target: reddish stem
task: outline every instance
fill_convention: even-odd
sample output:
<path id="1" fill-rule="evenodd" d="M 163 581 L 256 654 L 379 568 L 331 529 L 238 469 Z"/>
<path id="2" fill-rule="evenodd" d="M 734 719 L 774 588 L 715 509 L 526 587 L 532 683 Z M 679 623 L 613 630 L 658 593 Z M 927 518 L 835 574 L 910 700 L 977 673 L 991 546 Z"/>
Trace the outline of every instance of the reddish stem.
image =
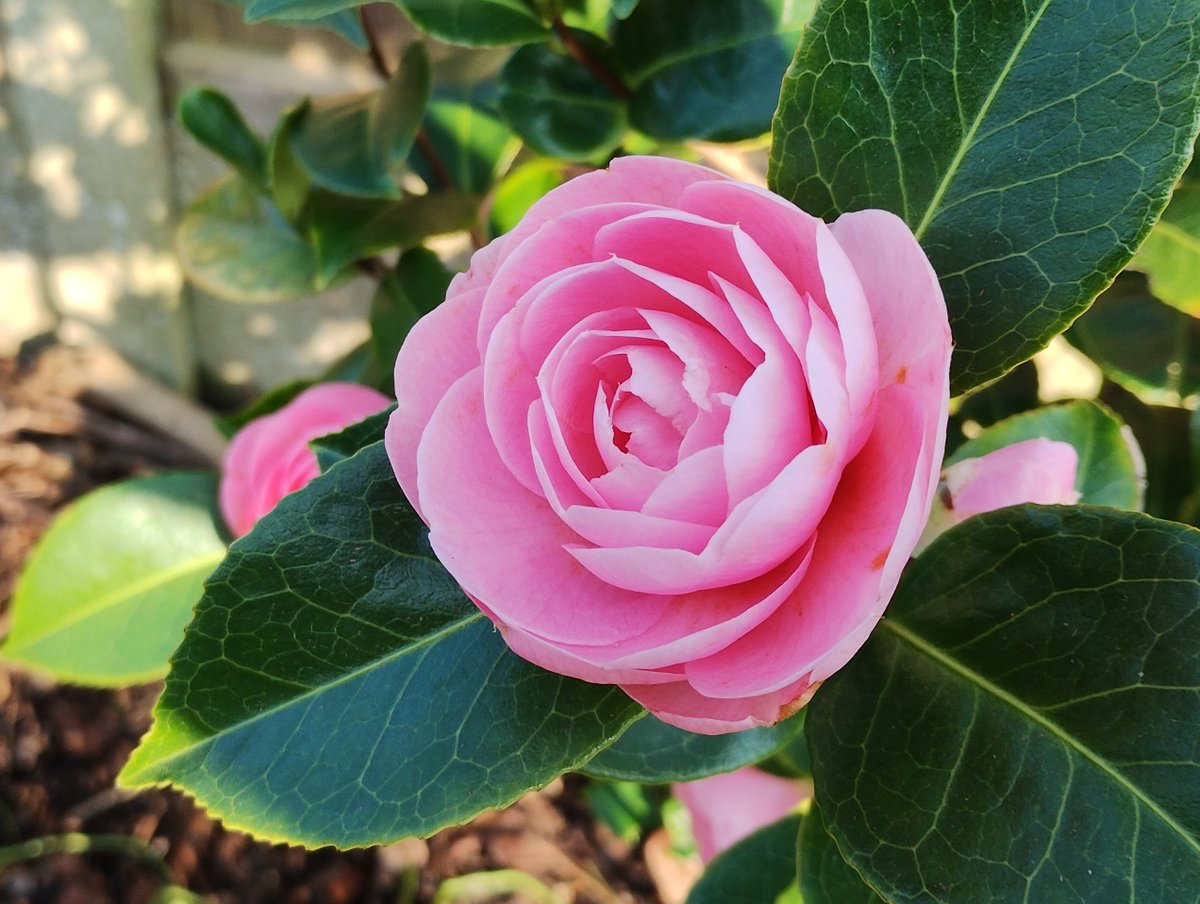
<path id="1" fill-rule="evenodd" d="M 633 96 L 632 91 L 600 60 L 591 54 L 559 16 L 555 18 L 552 23 L 555 32 L 567 53 L 587 68 L 600 81 L 613 91 L 617 96 L 625 100 L 630 100 Z"/>

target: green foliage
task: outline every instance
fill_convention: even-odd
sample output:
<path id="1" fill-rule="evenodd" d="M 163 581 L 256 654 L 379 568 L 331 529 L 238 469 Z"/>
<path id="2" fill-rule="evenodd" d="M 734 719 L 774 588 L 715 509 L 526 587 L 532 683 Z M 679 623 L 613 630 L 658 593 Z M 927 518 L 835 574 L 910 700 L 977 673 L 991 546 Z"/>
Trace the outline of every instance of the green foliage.
<path id="1" fill-rule="evenodd" d="M 467 599 L 431 553 L 423 526 L 403 497 L 381 444 L 375 443 L 286 498 L 235 546 L 210 581 L 173 662 L 152 728 L 119 777 L 126 788 L 168 783 L 184 788 L 225 824 L 263 837 L 311 845 L 358 846 L 436 831 L 498 806 L 588 760 L 642 711 L 615 688 L 586 684 L 542 671 L 513 655 L 480 611 Z"/>
<path id="2" fill-rule="evenodd" d="M 541 154 L 573 160 L 593 159 L 609 153 L 619 144 L 627 129 L 627 102 L 583 64 L 562 50 L 543 44 L 531 44 L 516 50 L 501 72 L 498 87 L 498 103 L 507 120 L 527 144 Z M 603 53 L 601 45 L 589 35 L 580 32 L 574 38 L 598 59 Z"/>
<path id="3" fill-rule="evenodd" d="M 1151 404 L 1192 405 L 1200 396 L 1200 321 L 1161 302 L 1148 291 L 1145 278 L 1137 273 L 1127 272 L 1120 275 L 1110 288 L 1101 294 L 1092 307 L 1067 331 L 1066 338 L 1095 362 L 1108 377 Z"/>
<path id="4" fill-rule="evenodd" d="M 775 753 L 799 736 L 803 726 L 802 712 L 778 725 L 717 736 L 699 735 L 666 724 L 649 714 L 632 724 L 616 742 L 601 752 L 581 769 L 585 774 L 603 778 L 656 784 L 694 780 L 750 765 Z"/>
<path id="5" fill-rule="evenodd" d="M 1090 401 L 1075 401 L 1064 404 L 1045 407 L 1013 416 L 986 429 L 977 437 L 966 441 L 944 461 L 947 466 L 965 459 L 980 457 L 1007 445 L 1038 437 L 1066 442 L 1075 447 L 1079 457 L 1075 488 L 1080 494 L 1080 503 L 1136 510 L 1141 508 L 1144 476 L 1122 432 L 1122 423 L 1106 408 Z"/>
<path id="6" fill-rule="evenodd" d="M 195 88 L 185 93 L 179 100 L 178 111 L 181 123 L 200 143 L 232 165 L 244 178 L 257 185 L 265 185 L 267 180 L 266 150 L 262 141 L 249 127 L 232 101 L 221 92 L 208 88 Z"/>
<path id="7" fill-rule="evenodd" d="M 956 344 L 951 383 L 956 393 L 981 384 L 1028 357 L 1069 324 L 1128 261 L 1161 210 L 1193 147 L 1199 99 L 1196 31 L 1200 0 L 1138 0 L 1114 6 L 1083 0 L 1055 0 L 1023 5 L 938 0 L 899 7 L 883 0 L 823 2 L 805 34 L 784 84 L 775 124 L 769 178 L 774 189 L 816 215 L 827 217 L 868 206 L 893 210 L 910 224 L 941 278 Z"/>
<path id="8" fill-rule="evenodd" d="M 387 423 L 395 407 L 394 405 L 383 411 L 370 415 L 364 419 L 348 426 L 339 432 L 319 437 L 310 442 L 322 473 L 328 471 L 334 464 L 350 458 L 366 447 L 382 440 Z"/>
<path id="9" fill-rule="evenodd" d="M 444 300 L 452 275 L 435 253 L 424 248 L 414 248 L 404 253 L 395 266 L 381 281 L 372 302 L 369 317 L 371 329 L 371 347 L 376 360 L 391 371 L 400 348 L 408 333 L 420 318 L 431 311 Z"/>
<path id="10" fill-rule="evenodd" d="M 634 93 L 629 116 L 634 127 L 652 137 L 667 141 L 691 138 L 728 142 L 758 136 L 767 131 L 779 97 L 779 86 L 798 39 L 815 6 L 814 0 L 642 0 L 616 27 L 613 40 L 617 67 Z"/>
<path id="11" fill-rule="evenodd" d="M 214 419 L 217 429 L 227 438 L 231 438 L 238 431 L 252 421 L 275 412 L 289 403 L 302 392 L 314 384 L 313 380 L 294 380 L 271 388 L 249 403 L 231 413 Z"/>
<path id="12" fill-rule="evenodd" d="M 1195 745 L 1200 729 L 1200 534 L 1190 528 L 1112 509 L 1025 506 L 984 514 L 949 530 L 911 565 L 884 619 L 855 659 L 824 684 L 809 705 L 807 726 L 817 800 L 842 853 L 886 899 L 967 902 L 1032 900 L 1178 902 L 1181 889 L 1200 889 L 1200 768 Z"/>
<path id="13" fill-rule="evenodd" d="M 662 807 L 667 798 L 667 790 L 662 788 L 652 788 L 638 782 L 610 781 L 590 782 L 584 789 L 584 795 L 595 817 L 627 844 L 635 846 L 651 831 L 662 824 Z"/>
<path id="14" fill-rule="evenodd" d="M 687 904 L 801 904 L 802 900 L 796 883 L 797 867 L 797 839 L 802 820 L 799 815 L 793 815 L 760 830 L 718 855 L 708 864 L 703 875 L 688 895 Z"/>
<path id="15" fill-rule="evenodd" d="M 392 170 L 407 158 L 421 124 L 429 91 L 429 66 L 423 45 L 414 43 L 405 52 L 395 75 L 379 90 L 339 98 L 310 100 L 301 106 L 298 113 L 289 118 L 291 150 L 314 184 L 336 192 L 359 196 L 396 198 L 400 193 Z"/>
<path id="16" fill-rule="evenodd" d="M 805 904 L 877 904 L 882 900 L 855 870 L 842 857 L 834 840 L 825 827 L 819 806 L 813 801 L 810 805 L 800 828 L 797 853 L 798 883 Z"/>
<path id="17" fill-rule="evenodd" d="M 1148 274 L 1152 291 L 1157 298 L 1194 317 L 1200 316 L 1200 176 L 1187 175 L 1180 183 L 1163 215 L 1134 257 L 1131 266 Z"/>
<path id="18" fill-rule="evenodd" d="M 189 278 L 203 289 L 230 301 L 259 303 L 291 300 L 311 293 L 317 281 L 320 265 L 316 250 L 287 219 L 276 204 L 255 185 L 238 176 L 230 176 L 193 201 L 182 218 L 176 234 L 176 245 L 181 264 Z"/>
<path id="19" fill-rule="evenodd" d="M 434 101 L 427 109 L 424 130 L 437 161 L 436 167 L 427 151 L 419 146 L 410 154 L 409 165 L 426 183 L 432 191 L 456 190 L 475 195 L 484 195 L 511 163 L 520 146 L 520 141 L 506 125 L 490 114 L 469 104 L 451 101 Z"/>
<path id="20" fill-rule="evenodd" d="M 201 584 L 226 554 L 216 507 L 216 482 L 213 476 L 194 472 L 133 479 L 106 486 L 85 495 L 57 517 L 26 564 L 12 600 L 10 630 L 0 653 L 4 658 L 44 670 L 61 681 L 115 688 L 160 678 L 201 593 Z"/>
<path id="21" fill-rule="evenodd" d="M 321 4 L 331 9 L 340 10 L 328 15 L 318 14 L 314 17 L 303 14 L 305 6 L 311 5 L 302 0 L 223 0 L 246 9 L 246 20 L 251 23 L 270 18 L 274 18 L 305 25 L 319 26 L 332 30 L 360 48 L 366 49 L 367 39 L 356 9 L 348 8 L 363 5 L 357 0 L 334 0 Z M 279 12 L 267 15 L 263 10 L 271 6 L 279 7 Z M 289 3 L 293 8 L 288 10 Z"/>
<path id="22" fill-rule="evenodd" d="M 535 13 L 530 5 L 520 0 L 394 0 L 406 13 L 415 25 L 425 32 L 447 43 L 471 46 L 495 46 L 536 41 L 548 36 L 548 29 Z"/>
<path id="23" fill-rule="evenodd" d="M 495 234 L 502 234 L 512 229 L 534 203 L 552 189 L 564 183 L 567 177 L 566 166 L 562 161 L 546 158 L 537 158 L 518 166 L 501 181 L 493 194 L 489 217 L 492 230 Z"/>

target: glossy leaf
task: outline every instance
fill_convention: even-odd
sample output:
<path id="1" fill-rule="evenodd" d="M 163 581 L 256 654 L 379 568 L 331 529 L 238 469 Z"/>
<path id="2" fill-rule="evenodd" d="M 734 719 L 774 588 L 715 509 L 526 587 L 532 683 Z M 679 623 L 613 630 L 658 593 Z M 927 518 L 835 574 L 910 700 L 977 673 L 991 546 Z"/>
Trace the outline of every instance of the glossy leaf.
<path id="1" fill-rule="evenodd" d="M 528 4 L 520 0 L 395 0 L 419 29 L 445 42 L 470 46 L 496 46 L 537 41 L 547 36 L 548 30 Z"/>
<path id="2" fill-rule="evenodd" d="M 1101 294 L 1094 304 L 1068 331 L 1066 338 L 1095 362 L 1108 377 L 1153 404 L 1190 405 L 1200 396 L 1200 321 L 1162 303 L 1147 291 L 1145 278 L 1136 273 L 1127 272 L 1120 275 L 1111 287 Z"/>
<path id="3" fill-rule="evenodd" d="M 718 141 L 734 141 L 767 133 L 779 98 L 780 84 L 804 26 L 812 14 L 815 0 L 642 0 L 615 29 L 613 44 L 619 71 L 634 92 L 630 113 L 632 125 L 649 136 L 668 141 L 695 138 Z"/>
<path id="4" fill-rule="evenodd" d="M 1156 297 L 1194 317 L 1200 317 L 1200 179 L 1184 181 L 1177 189 L 1163 215 L 1134 257 L 1131 266 L 1147 273 L 1150 279 L 1150 287 Z"/>
<path id="5" fill-rule="evenodd" d="M 47 671 L 60 681 L 117 688 L 160 678 L 200 595 L 202 583 L 226 554 L 216 507 L 216 480 L 212 474 L 180 473 L 129 480 L 100 488 L 81 498 L 58 516 L 38 544 L 23 570 L 12 601 L 10 630 L 0 653 L 4 658 Z"/>
<path id="6" fill-rule="evenodd" d="M 355 0 L 347 0 L 336 5 L 342 10 L 315 18 L 307 16 L 292 16 L 280 15 L 275 18 L 293 21 L 298 24 L 324 27 L 337 33 L 365 51 L 368 44 L 366 36 L 356 10 L 345 7 L 363 5 Z M 224 0 L 246 9 L 247 21 L 257 21 L 262 16 L 251 19 L 249 8 L 260 0 Z"/>
<path id="7" fill-rule="evenodd" d="M 318 257 L 313 247 L 288 221 L 278 207 L 255 186 L 238 177 L 229 177 L 200 196 L 188 207 L 177 230 L 176 245 L 182 266 L 188 277 L 203 289 L 226 300 L 257 303 L 285 301 L 310 294 L 315 288 L 318 272 Z"/>
<path id="8" fill-rule="evenodd" d="M 809 705 L 807 725 L 818 805 L 843 854 L 886 899 L 946 902 L 1014 901 L 1128 901 L 1175 904 L 1182 890 L 1200 888 L 1200 660 L 1200 533 L 1181 525 L 1105 508 L 1024 506 L 983 514 L 948 531 L 909 567 L 883 621 L 849 665 L 827 681 Z"/>
<path id="9" fill-rule="evenodd" d="M 797 837 L 801 827 L 801 817 L 795 814 L 762 829 L 715 857 L 706 867 L 705 872 L 686 898 L 686 904 L 802 904 L 796 881 L 796 865 Z"/>
<path id="10" fill-rule="evenodd" d="M 246 21 L 253 22 L 271 19 L 284 20 L 308 20 L 321 18 L 346 10 L 356 10 L 364 4 L 362 0 L 244 0 L 246 7 Z"/>
<path id="11" fill-rule="evenodd" d="M 500 73 L 497 99 L 501 111 L 512 127 L 531 148 L 546 156 L 577 160 L 589 159 L 606 154 L 618 145 L 627 130 L 627 103 L 585 66 L 562 50 L 545 44 L 531 44 L 517 50 Z M 598 42 L 580 31 L 575 38 L 597 54 L 601 53 Z"/>
<path id="12" fill-rule="evenodd" d="M 1079 457 L 1075 488 L 1080 493 L 1080 503 L 1136 510 L 1142 506 L 1144 483 L 1143 463 L 1135 458 L 1122 432 L 1122 423 L 1106 408 L 1090 401 L 1073 401 L 1065 404 L 1043 407 L 1008 418 L 989 427 L 978 436 L 965 442 L 944 461 L 947 466 L 966 459 L 980 457 L 1008 445 L 1030 439 L 1043 438 L 1065 442 L 1075 447 Z"/>
<path id="13" fill-rule="evenodd" d="M 586 684 L 542 671 L 512 654 L 491 624 L 465 596 L 433 556 L 423 526 L 398 487 L 381 442 L 338 464 L 283 501 L 236 544 L 211 580 L 176 655 L 150 731 L 119 776 L 126 788 L 170 783 L 186 790 L 228 827 L 295 843 L 349 847 L 426 834 L 512 801 L 521 794 L 581 764 L 610 742 L 641 709 L 613 687 Z"/>
<path id="14" fill-rule="evenodd" d="M 388 83 L 378 90 L 337 98 L 311 100 L 303 107 L 292 123 L 291 149 L 316 185 L 344 194 L 374 197 L 398 197 L 399 189 L 392 169 L 407 158 L 422 120 L 429 91 L 429 63 L 422 45 L 413 43 L 404 53 L 396 73 Z"/>
<path id="15" fill-rule="evenodd" d="M 420 318 L 431 311 L 444 300 L 452 275 L 434 252 L 419 246 L 404 252 L 397 264 L 380 283 L 370 307 L 371 345 L 376 359 L 391 372 L 400 348 L 409 331 Z"/>
<path id="16" fill-rule="evenodd" d="M 409 164 L 433 191 L 452 189 L 471 194 L 484 195 L 509 165 L 520 147 L 520 141 L 507 126 L 491 115 L 469 104 L 450 101 L 435 101 L 429 105 L 426 115 L 424 130 L 438 161 L 438 166 L 432 164 L 428 151 L 419 144 L 410 155 Z"/>
<path id="17" fill-rule="evenodd" d="M 414 247 L 430 236 L 465 230 L 477 221 L 479 200 L 469 195 L 446 193 L 408 196 L 397 201 L 358 198 L 317 191 L 311 199 L 310 227 L 320 262 L 320 285 L 326 286 L 357 259 L 368 257 L 389 249 Z"/>
<path id="18" fill-rule="evenodd" d="M 1120 4 L 1065 0 L 1020 4 L 941 0 L 899 6 L 878 0 L 823 2 L 806 32 L 784 84 L 775 125 L 768 180 L 775 190 L 815 215 L 831 219 L 845 211 L 872 207 L 890 209 L 909 222 L 941 279 L 956 343 L 951 388 L 958 394 L 999 375 L 1039 349 L 1073 320 L 1126 264 L 1160 212 L 1191 151 L 1197 119 L 1200 0 L 1132 0 Z"/>
<path id="19" fill-rule="evenodd" d="M 656 784 L 693 780 L 729 771 L 755 763 L 773 754 L 800 734 L 803 724 L 803 715 L 799 714 L 778 725 L 717 736 L 699 735 L 666 724 L 648 714 L 629 727 L 616 743 L 602 751 L 580 770 L 586 774 L 603 778 Z"/>
<path id="20" fill-rule="evenodd" d="M 500 182 L 493 194 L 489 217 L 491 228 L 496 235 L 502 234 L 512 229 L 535 202 L 551 190 L 567 180 L 567 167 L 561 160 L 538 158 L 527 162 L 517 167 Z"/>
<path id="21" fill-rule="evenodd" d="M 799 831 L 797 858 L 799 887 L 805 904 L 876 904 L 883 900 L 842 857 L 834 840 L 825 827 L 819 806 L 812 801 Z"/>
<path id="22" fill-rule="evenodd" d="M 267 180 L 266 150 L 262 141 L 249 127 L 232 101 L 222 93 L 212 88 L 195 88 L 186 92 L 179 100 L 178 112 L 181 123 L 200 143 L 235 167 L 245 178 L 258 185 L 265 185 Z"/>
<path id="23" fill-rule="evenodd" d="M 333 465 L 350 458 L 366 447 L 382 440 L 387 423 L 396 405 L 392 405 L 384 411 L 377 412 L 362 420 L 348 426 L 339 432 L 318 437 L 309 444 L 316 456 L 322 473 L 329 470 Z"/>

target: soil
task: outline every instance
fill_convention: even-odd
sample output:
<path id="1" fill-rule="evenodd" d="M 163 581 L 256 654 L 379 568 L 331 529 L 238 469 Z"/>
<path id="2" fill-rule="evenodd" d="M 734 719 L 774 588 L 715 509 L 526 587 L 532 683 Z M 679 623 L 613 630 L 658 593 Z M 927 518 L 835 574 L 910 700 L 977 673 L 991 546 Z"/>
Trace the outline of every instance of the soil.
<path id="1" fill-rule="evenodd" d="M 469 825 L 445 831 L 426 841 L 411 839 L 383 848 L 344 852 L 267 845 L 220 827 L 182 795 L 168 790 L 128 794 L 114 790 L 113 779 L 147 727 L 159 685 L 104 691 L 57 685 L 0 663 L 0 859 L 7 847 L 41 837 L 80 833 L 102 848 L 111 836 L 137 840 L 151 856 L 132 856 L 128 851 L 48 854 L 0 869 L 0 902 L 18 904 L 138 904 L 151 901 L 165 884 L 158 861 L 165 863 L 171 880 L 208 900 L 225 904 L 363 904 L 431 901 L 442 879 L 483 870 L 519 869 L 538 877 L 569 904 L 651 904 L 660 900 L 640 848 L 630 848 L 593 820 L 581 795 L 584 779 L 570 775 L 502 812 L 486 814 Z M 125 477 L 196 465 L 198 456 L 184 445 L 128 420 L 80 390 L 71 350 L 53 347 L 16 359 L 0 359 L 0 610 L 6 607 L 19 566 L 58 508 L 93 487 Z"/>

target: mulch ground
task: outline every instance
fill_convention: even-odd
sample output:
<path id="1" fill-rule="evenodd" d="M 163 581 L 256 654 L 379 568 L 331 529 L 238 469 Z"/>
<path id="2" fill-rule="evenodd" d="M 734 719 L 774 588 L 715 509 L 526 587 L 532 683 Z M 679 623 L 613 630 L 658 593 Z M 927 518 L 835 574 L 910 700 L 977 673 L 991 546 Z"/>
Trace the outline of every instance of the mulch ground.
<path id="1" fill-rule="evenodd" d="M 64 833 L 128 836 L 160 853 L 176 883 L 221 904 L 364 904 L 430 901 L 443 878 L 484 870 L 512 868 L 530 872 L 575 904 L 653 904 L 659 900 L 641 855 L 593 821 L 581 796 L 583 779 L 569 776 L 501 813 L 492 813 L 426 841 L 407 840 L 385 848 L 346 852 L 266 845 L 214 823 L 180 793 L 161 791 L 127 795 L 113 790 L 113 779 L 147 727 L 159 685 L 103 691 L 56 685 L 0 663 L 0 847 Z M 123 417 L 80 392 L 70 350 L 52 347 L 25 359 L 0 359 L 0 636 L 5 631 L 5 609 L 22 562 L 59 507 L 92 488 L 120 478 L 197 464 L 195 452 Z M 15 904 L 137 904 L 151 901 L 163 882 L 153 869 L 126 853 L 50 854 L 0 870 L 0 902 Z"/>

